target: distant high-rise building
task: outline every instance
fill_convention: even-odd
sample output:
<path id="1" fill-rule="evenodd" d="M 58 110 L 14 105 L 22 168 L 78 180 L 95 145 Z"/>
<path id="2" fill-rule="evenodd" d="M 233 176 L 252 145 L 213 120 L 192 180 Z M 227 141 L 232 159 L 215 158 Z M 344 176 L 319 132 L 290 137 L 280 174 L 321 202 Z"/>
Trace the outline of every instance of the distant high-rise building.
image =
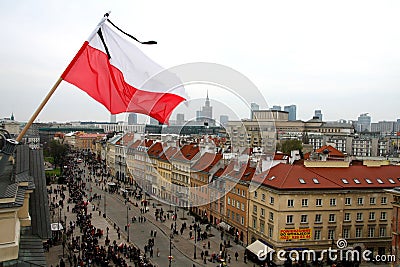
<path id="1" fill-rule="evenodd" d="M 323 117 L 323 115 L 321 111 L 322 110 L 315 110 L 314 113 L 314 118 L 316 118 L 321 121 L 322 121 Z"/>
<path id="2" fill-rule="evenodd" d="M 137 124 L 137 114 L 135 113 L 129 113 L 128 118 L 128 125 L 133 125 Z"/>
<path id="3" fill-rule="evenodd" d="M 220 115 L 220 124 L 223 126 L 225 126 L 229 120 L 229 119 L 228 115 Z"/>
<path id="4" fill-rule="evenodd" d="M 116 123 L 116 114 L 111 114 L 110 117 L 110 122 L 112 123 Z"/>
<path id="5" fill-rule="evenodd" d="M 270 107 L 270 110 L 279 111 L 281 111 L 281 106 L 274 105 L 271 109 Z"/>
<path id="6" fill-rule="evenodd" d="M 296 105 L 291 105 L 289 106 L 284 106 L 284 111 L 285 111 L 289 113 L 288 118 L 289 121 L 296 121 Z"/>
<path id="7" fill-rule="evenodd" d="M 209 125 L 214 124 L 213 116 L 212 111 L 212 106 L 211 106 L 208 94 L 208 90 L 207 93 L 205 104 L 201 109 L 200 111 L 196 111 L 196 121 L 203 122 L 203 123 L 207 122 L 208 124 Z"/>
<path id="8" fill-rule="evenodd" d="M 206 99 L 205 104 L 202 108 L 201 116 L 204 118 L 211 119 L 213 118 L 212 113 L 212 108 L 210 104 L 210 101 L 208 96 L 208 92 L 207 90 L 207 95 Z"/>
<path id="9" fill-rule="evenodd" d="M 159 125 L 159 124 L 158 120 L 154 119 L 155 118 L 150 117 L 150 120 L 149 124 L 152 125 Z"/>
<path id="10" fill-rule="evenodd" d="M 360 132 L 371 131 L 371 118 L 368 113 L 362 113 L 358 118 L 356 126 L 357 131 Z"/>
<path id="11" fill-rule="evenodd" d="M 196 111 L 196 121 L 201 121 L 202 117 L 201 114 L 201 110 L 197 110 L 199 111 Z"/>
<path id="12" fill-rule="evenodd" d="M 176 116 L 176 124 L 179 125 L 184 125 L 185 121 L 184 114 L 182 113 L 178 113 Z"/>
<path id="13" fill-rule="evenodd" d="M 259 109 L 259 105 L 256 103 L 252 103 L 250 104 L 251 110 L 250 117 L 252 120 L 253 116 L 253 111 L 258 111 Z"/>

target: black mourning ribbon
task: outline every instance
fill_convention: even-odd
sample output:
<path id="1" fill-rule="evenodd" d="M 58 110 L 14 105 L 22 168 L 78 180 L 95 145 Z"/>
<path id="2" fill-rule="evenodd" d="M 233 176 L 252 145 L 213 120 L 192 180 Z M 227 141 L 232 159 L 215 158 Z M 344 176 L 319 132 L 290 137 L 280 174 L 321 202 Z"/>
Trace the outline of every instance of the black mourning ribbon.
<path id="1" fill-rule="evenodd" d="M 155 41 L 147 41 L 143 42 L 138 40 L 137 38 L 126 32 L 122 30 L 113 23 L 108 19 L 107 20 L 108 22 L 117 29 L 124 34 L 138 42 L 142 44 L 150 45 L 157 44 L 157 42 Z M 109 60 L 110 58 L 111 60 L 111 56 L 110 54 L 107 46 L 105 42 L 104 37 L 102 33 L 101 29 L 100 27 L 97 33 L 98 34 L 105 49 Z M 106 15 L 108 15 L 107 13 Z"/>

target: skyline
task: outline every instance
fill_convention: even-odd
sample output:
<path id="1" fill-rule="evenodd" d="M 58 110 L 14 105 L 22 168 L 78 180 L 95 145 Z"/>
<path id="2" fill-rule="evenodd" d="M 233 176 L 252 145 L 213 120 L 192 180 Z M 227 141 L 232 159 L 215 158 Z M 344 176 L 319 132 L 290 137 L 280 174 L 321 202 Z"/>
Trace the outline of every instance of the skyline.
<path id="1" fill-rule="evenodd" d="M 341 119 L 354 120 L 362 113 L 369 113 L 373 121 L 394 121 L 400 118 L 399 92 L 400 50 L 400 30 L 395 26 L 399 24 L 400 3 L 393 1 L 336 1 L 332 3 L 322 3 L 318 1 L 286 2 L 258 1 L 248 5 L 224 1 L 195 3 L 184 3 L 177 1 L 144 3 L 136 1 L 124 1 L 116 3 L 109 1 L 89 1 L 81 2 L 41 0 L 37 1 L 2 2 L 0 6 L 5 10 L 1 32 L 5 41 L 1 45 L 1 81 L 2 103 L 0 110 L 1 116 L 10 116 L 13 112 L 18 121 L 27 121 L 88 36 L 104 13 L 111 9 L 110 19 L 124 30 L 143 40 L 155 40 L 159 43 L 154 46 L 138 46 L 148 56 L 166 68 L 193 62 L 214 62 L 234 69 L 246 76 L 257 86 L 270 107 L 296 104 L 298 120 L 311 120 L 315 109 L 321 109 L 325 120 L 332 121 Z M 79 89 L 63 82 L 39 116 L 39 121 L 109 121 L 109 112 Z M 210 95 L 211 101 L 224 100 L 229 110 L 236 108 L 235 102 L 229 102 L 220 91 L 212 88 Z M 191 98 L 202 101 L 209 86 L 189 91 Z M 248 117 L 249 113 L 243 109 L 236 117 Z M 215 117 L 222 115 L 215 109 Z M 175 119 L 176 111 L 170 118 Z"/>

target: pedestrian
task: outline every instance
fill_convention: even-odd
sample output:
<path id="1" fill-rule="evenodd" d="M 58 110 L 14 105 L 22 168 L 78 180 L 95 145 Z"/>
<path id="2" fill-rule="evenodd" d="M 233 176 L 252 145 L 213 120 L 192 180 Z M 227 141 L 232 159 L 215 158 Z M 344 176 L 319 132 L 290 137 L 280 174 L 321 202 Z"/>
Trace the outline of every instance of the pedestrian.
<path id="1" fill-rule="evenodd" d="M 201 254 L 201 259 L 203 259 L 204 255 L 204 251 L 202 251 Z"/>
<path id="2" fill-rule="evenodd" d="M 65 263 L 62 257 L 60 260 L 59 266 L 61 267 L 65 267 Z"/>
<path id="3" fill-rule="evenodd" d="M 247 263 L 247 255 L 245 251 L 244 256 L 244 263 Z"/>
<path id="4" fill-rule="evenodd" d="M 157 248 L 157 257 L 161 256 L 160 255 L 160 252 L 158 246 Z"/>
<path id="5" fill-rule="evenodd" d="M 153 235 L 155 238 L 157 234 L 157 230 L 154 230 Z"/>
<path id="6" fill-rule="evenodd" d="M 229 253 L 228 255 L 228 263 L 230 263 L 231 259 L 231 257 Z"/>
<path id="7" fill-rule="evenodd" d="M 120 232 L 118 232 L 118 241 L 120 238 Z"/>
<path id="8" fill-rule="evenodd" d="M 239 255 L 237 251 L 236 250 L 235 255 L 236 261 L 238 261 L 238 257 Z"/>
<path id="9" fill-rule="evenodd" d="M 208 249 L 210 249 L 210 241 L 208 241 Z"/>
<path id="10" fill-rule="evenodd" d="M 151 237 L 153 237 L 153 230 L 151 230 L 150 235 L 151 233 Z"/>

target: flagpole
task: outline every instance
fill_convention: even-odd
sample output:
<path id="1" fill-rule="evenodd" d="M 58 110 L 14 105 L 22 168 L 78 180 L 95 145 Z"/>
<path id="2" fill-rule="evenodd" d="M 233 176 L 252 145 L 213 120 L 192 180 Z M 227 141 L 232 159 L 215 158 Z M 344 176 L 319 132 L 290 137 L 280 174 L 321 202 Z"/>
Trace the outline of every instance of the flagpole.
<path id="1" fill-rule="evenodd" d="M 17 142 L 20 142 L 26 133 L 29 128 L 33 123 L 35 121 L 39 114 L 47 103 L 48 101 L 62 81 L 62 75 L 56 82 L 44 99 L 33 115 L 31 117 L 20 133 L 16 139 Z M 110 11 L 105 14 L 97 25 L 95 29 L 91 34 L 89 37 L 89 41 L 96 34 L 99 28 L 107 19 L 111 11 Z M 70 66 L 68 66 L 66 70 L 67 71 L 69 70 Z M 74 59 L 70 64 L 74 63 Z"/>
<path id="2" fill-rule="evenodd" d="M 35 121 L 39 114 L 47 103 L 48 101 L 55 91 L 60 84 L 63 79 L 60 77 L 48 93 L 42 102 L 36 110 L 34 114 L 33 114 L 16 139 L 17 142 L 20 142 L 26 133 L 29 128 L 33 123 Z"/>

